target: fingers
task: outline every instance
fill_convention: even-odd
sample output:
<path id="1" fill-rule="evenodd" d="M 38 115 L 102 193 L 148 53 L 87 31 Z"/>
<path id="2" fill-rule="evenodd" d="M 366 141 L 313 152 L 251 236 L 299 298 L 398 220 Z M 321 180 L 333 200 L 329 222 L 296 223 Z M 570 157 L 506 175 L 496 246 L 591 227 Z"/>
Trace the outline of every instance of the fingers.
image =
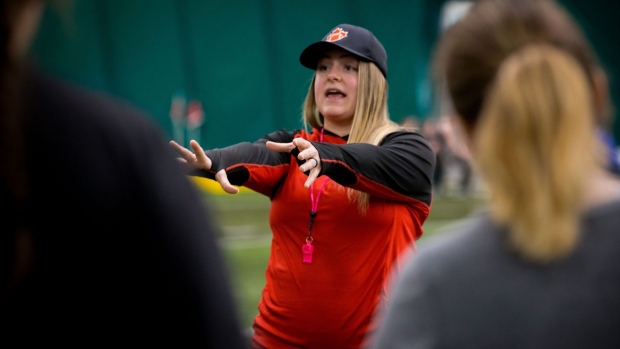
<path id="1" fill-rule="evenodd" d="M 294 149 L 298 148 L 300 152 L 297 158 L 301 160 L 309 159 L 315 156 L 318 160 L 318 152 L 312 143 L 302 138 L 295 138 L 292 142 L 288 143 L 281 143 L 269 141 L 266 142 L 266 147 L 272 151 L 283 152 L 289 152 Z"/>
<path id="2" fill-rule="evenodd" d="M 298 155 L 298 159 L 303 160 L 308 160 L 314 157 L 318 160 L 320 159 L 318 153 L 316 149 L 312 144 L 312 143 L 302 138 L 297 138 L 292 141 L 294 146 L 298 148 L 300 152 Z"/>
<path id="3" fill-rule="evenodd" d="M 174 151 L 186 161 L 189 163 L 195 162 L 196 158 L 193 153 L 189 150 L 187 148 L 183 147 L 174 141 L 170 141 L 169 144 Z"/>
<path id="4" fill-rule="evenodd" d="M 182 157 L 185 161 L 187 165 L 195 168 L 208 170 L 211 169 L 212 163 L 211 159 L 207 156 L 205 152 L 199 144 L 195 140 L 191 140 L 190 145 L 193 151 L 193 152 L 186 148 L 180 145 L 174 141 L 170 141 L 169 144 L 174 151 Z"/>
<path id="5" fill-rule="evenodd" d="M 188 149 L 183 147 L 174 141 L 169 142 L 170 146 L 183 158 L 178 159 L 180 163 L 187 165 L 187 166 L 209 170 L 212 166 L 212 162 L 198 142 L 191 140 L 190 145 L 194 152 L 193 153 Z M 220 185 L 225 192 L 231 194 L 236 194 L 240 191 L 238 188 L 230 184 L 224 168 L 216 173 L 215 178 L 220 184 Z"/>
<path id="6" fill-rule="evenodd" d="M 305 189 L 306 188 L 310 188 L 310 187 L 319 175 L 320 171 L 317 165 L 317 167 L 310 171 L 310 172 L 307 179 L 304 184 Z"/>
<path id="7" fill-rule="evenodd" d="M 303 172 L 309 171 L 307 180 L 305 181 L 304 186 L 307 188 L 309 188 L 321 172 L 321 167 L 320 160 L 315 157 L 310 158 L 303 164 L 298 168 Z"/>
<path id="8" fill-rule="evenodd" d="M 268 141 L 266 143 L 266 147 L 271 150 L 273 151 L 280 152 L 289 152 L 295 148 L 296 146 L 292 143 L 280 143 L 276 142 Z"/>
<path id="9" fill-rule="evenodd" d="M 318 168 L 319 170 L 318 172 L 320 172 L 320 166 L 319 168 L 320 162 L 316 157 L 312 157 L 312 158 L 307 159 L 299 168 L 302 172 L 311 171 Z"/>
<path id="10" fill-rule="evenodd" d="M 298 148 L 300 152 L 297 157 L 300 160 L 307 160 L 299 167 L 300 171 L 305 172 L 309 171 L 308 179 L 306 181 L 304 185 L 308 189 L 321 172 L 321 161 L 317 149 L 312 144 L 312 143 L 302 138 L 296 138 L 290 143 L 285 143 L 267 142 L 266 145 L 269 149 L 276 151 L 283 151 L 290 152 L 293 148 Z"/>
<path id="11" fill-rule="evenodd" d="M 231 194 L 236 194 L 240 191 L 239 190 L 238 188 L 230 184 L 229 179 L 228 181 L 227 175 L 224 169 L 222 169 L 216 173 L 215 178 L 220 184 L 220 185 L 225 192 Z"/>
<path id="12" fill-rule="evenodd" d="M 172 140 L 169 143 L 169 144 L 171 147 L 172 148 L 176 151 L 178 148 L 182 148 L 176 141 Z"/>
<path id="13" fill-rule="evenodd" d="M 193 149 L 195 158 L 199 168 L 207 169 L 207 170 L 211 169 L 212 163 L 211 159 L 207 157 L 206 153 L 205 152 L 198 142 L 194 140 L 190 140 L 190 145 Z"/>
<path id="14" fill-rule="evenodd" d="M 197 141 L 193 140 L 191 140 L 190 142 L 190 146 L 193 150 L 195 155 L 200 153 L 204 154 L 204 151 Z"/>

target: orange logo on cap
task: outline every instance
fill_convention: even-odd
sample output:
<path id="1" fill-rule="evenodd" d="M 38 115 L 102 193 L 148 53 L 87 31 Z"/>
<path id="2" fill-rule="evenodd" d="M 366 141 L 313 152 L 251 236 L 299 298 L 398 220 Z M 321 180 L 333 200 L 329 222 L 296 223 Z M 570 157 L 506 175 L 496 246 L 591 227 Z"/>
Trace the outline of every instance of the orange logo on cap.
<path id="1" fill-rule="evenodd" d="M 343 30 L 342 28 L 338 27 L 330 32 L 326 37 L 325 41 L 330 42 L 332 42 L 340 40 L 348 36 L 348 32 Z"/>

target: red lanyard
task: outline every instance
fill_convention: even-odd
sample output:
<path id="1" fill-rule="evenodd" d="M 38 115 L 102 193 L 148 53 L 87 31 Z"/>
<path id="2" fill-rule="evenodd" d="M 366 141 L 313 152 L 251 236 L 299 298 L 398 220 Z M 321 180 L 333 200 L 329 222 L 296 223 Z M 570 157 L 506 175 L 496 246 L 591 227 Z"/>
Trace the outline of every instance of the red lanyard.
<path id="1" fill-rule="evenodd" d="M 322 192 L 325 186 L 329 179 L 327 176 L 317 193 L 316 200 L 314 194 L 314 181 L 310 187 L 310 191 L 311 209 L 310 214 L 309 229 L 305 244 L 302 247 L 303 263 L 312 263 L 312 256 L 314 248 L 312 244 L 313 240 L 312 233 L 312 228 L 314 220 L 317 214 L 319 200 Z M 323 135 L 324 129 L 322 127 L 319 141 L 323 143 Z"/>

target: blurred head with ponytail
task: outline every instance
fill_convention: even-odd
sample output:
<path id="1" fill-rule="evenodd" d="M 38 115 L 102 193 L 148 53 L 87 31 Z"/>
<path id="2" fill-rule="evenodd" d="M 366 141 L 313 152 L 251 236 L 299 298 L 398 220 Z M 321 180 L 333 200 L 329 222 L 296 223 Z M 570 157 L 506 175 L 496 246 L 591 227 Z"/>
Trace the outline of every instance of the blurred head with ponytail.
<path id="1" fill-rule="evenodd" d="M 605 76 L 579 27 L 559 4 L 551 0 L 477 0 L 462 17 L 444 31 L 437 44 L 433 63 L 445 113 L 463 126 L 474 167 L 482 181 L 488 207 L 432 238 L 417 250 L 394 289 L 371 349 L 400 347 L 404 342 L 410 347 L 456 347 L 462 344 L 474 348 L 584 348 L 592 344 L 613 348 L 619 347 L 620 337 L 612 324 L 618 323 L 618 303 L 620 263 L 620 179 L 607 169 L 597 130 L 608 120 L 607 89 Z"/>
<path id="2" fill-rule="evenodd" d="M 474 4 L 470 12 L 446 31 L 437 47 L 434 72 L 455 114 L 469 137 L 475 162 L 490 197 L 490 210 L 495 221 L 508 227 L 511 246 L 524 258 L 543 263 L 561 258 L 573 250 L 579 240 L 579 214 L 584 208 L 606 199 L 602 187 L 611 180 L 605 172 L 596 139 L 596 126 L 608 121 L 607 79 L 584 35 L 569 14 L 552 0 L 480 0 Z"/>

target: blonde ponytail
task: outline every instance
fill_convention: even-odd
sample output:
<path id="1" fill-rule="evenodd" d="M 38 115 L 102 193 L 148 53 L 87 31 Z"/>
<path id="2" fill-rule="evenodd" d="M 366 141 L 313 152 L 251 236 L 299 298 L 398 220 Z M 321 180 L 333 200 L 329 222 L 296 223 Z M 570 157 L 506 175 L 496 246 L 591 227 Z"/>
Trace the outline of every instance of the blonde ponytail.
<path id="1" fill-rule="evenodd" d="M 491 195 L 491 211 L 495 220 L 510 227 L 510 242 L 517 251 L 530 260 L 541 262 L 547 262 L 560 258 L 570 252 L 578 241 L 578 214 L 586 180 L 593 168 L 600 166 L 595 155 L 596 149 L 595 127 L 592 106 L 590 86 L 582 67 L 567 53 L 549 45 L 537 44 L 524 47 L 507 57 L 500 67 L 488 93 L 474 137 L 477 164 Z"/>

